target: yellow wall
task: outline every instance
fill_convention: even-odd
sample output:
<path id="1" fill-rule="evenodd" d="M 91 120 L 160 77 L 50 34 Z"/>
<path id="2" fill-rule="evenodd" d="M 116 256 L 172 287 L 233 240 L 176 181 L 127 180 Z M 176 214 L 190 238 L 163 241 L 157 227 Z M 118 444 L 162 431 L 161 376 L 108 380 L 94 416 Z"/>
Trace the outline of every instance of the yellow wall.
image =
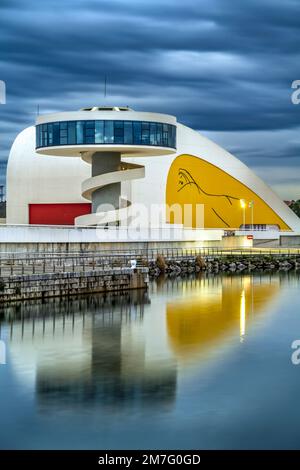
<path id="1" fill-rule="evenodd" d="M 249 202 L 254 201 L 253 219 L 255 224 L 278 225 L 281 230 L 291 230 L 276 213 L 257 195 L 245 185 L 222 170 L 201 158 L 189 155 L 180 155 L 173 162 L 170 168 L 167 180 L 166 193 L 166 202 L 169 207 L 174 204 L 178 204 L 183 208 L 184 204 L 204 204 L 204 228 L 239 228 L 243 223 L 243 212 L 240 201 L 241 199 L 245 200 L 247 206 L 245 212 L 245 224 L 251 224 L 251 210 L 248 206 Z M 167 214 L 167 221 L 170 223 L 183 223 L 181 217 L 175 213 Z M 194 211 L 192 219 L 192 227 L 202 227 L 197 223 Z"/>

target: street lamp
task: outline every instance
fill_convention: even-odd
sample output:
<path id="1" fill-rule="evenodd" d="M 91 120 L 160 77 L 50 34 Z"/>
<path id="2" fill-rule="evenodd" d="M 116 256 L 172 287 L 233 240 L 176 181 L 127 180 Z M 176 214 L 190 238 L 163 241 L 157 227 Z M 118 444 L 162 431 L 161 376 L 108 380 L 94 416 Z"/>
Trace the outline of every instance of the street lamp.
<path id="1" fill-rule="evenodd" d="M 248 204 L 248 206 L 251 210 L 251 228 L 253 232 L 254 229 L 254 201 L 250 201 Z"/>
<path id="2" fill-rule="evenodd" d="M 240 199 L 240 205 L 243 211 L 243 228 L 245 231 L 245 226 L 246 210 L 246 201 L 244 199 Z"/>

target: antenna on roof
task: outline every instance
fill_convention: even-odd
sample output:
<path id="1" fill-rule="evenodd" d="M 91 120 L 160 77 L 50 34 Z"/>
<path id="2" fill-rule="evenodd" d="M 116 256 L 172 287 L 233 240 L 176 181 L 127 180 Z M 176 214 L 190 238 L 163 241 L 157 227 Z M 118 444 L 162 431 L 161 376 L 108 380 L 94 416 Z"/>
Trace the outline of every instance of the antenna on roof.
<path id="1" fill-rule="evenodd" d="M 37 116 L 39 116 L 40 108 L 38 103 L 37 108 Z"/>
<path id="2" fill-rule="evenodd" d="M 104 78 L 104 98 L 106 98 L 107 92 L 107 75 L 105 75 Z"/>

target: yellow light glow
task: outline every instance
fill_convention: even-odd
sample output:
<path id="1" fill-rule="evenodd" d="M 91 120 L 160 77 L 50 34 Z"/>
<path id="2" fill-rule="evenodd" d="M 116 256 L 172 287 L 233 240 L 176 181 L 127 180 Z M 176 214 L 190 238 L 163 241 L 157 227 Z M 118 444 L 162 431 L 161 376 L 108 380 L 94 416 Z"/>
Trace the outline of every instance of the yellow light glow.
<path id="1" fill-rule="evenodd" d="M 170 346 L 177 356 L 183 359 L 191 357 L 196 351 L 201 352 L 216 348 L 219 343 L 228 335 L 240 338 L 241 343 L 246 339 L 246 321 L 253 321 L 254 316 L 266 312 L 268 303 L 280 293 L 280 280 L 270 282 L 269 278 L 262 278 L 260 283 L 255 285 L 255 291 L 253 291 L 252 276 L 246 275 L 242 280 L 238 277 L 221 277 L 213 282 L 206 278 L 199 280 L 196 285 L 187 283 L 185 295 L 167 302 L 166 309 L 167 331 Z"/>
<path id="2" fill-rule="evenodd" d="M 241 339 L 244 337 L 246 328 L 246 306 L 245 289 L 243 289 L 241 294 L 240 305 L 240 335 Z"/>
<path id="3" fill-rule="evenodd" d="M 246 203 L 244 199 L 240 199 L 240 205 L 242 209 L 245 209 L 246 207 Z"/>

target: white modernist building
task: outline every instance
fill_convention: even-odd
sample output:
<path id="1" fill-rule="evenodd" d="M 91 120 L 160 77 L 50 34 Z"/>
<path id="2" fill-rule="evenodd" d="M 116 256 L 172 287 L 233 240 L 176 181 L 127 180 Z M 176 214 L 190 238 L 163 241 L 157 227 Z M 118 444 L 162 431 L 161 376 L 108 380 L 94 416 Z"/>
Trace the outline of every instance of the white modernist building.
<path id="1" fill-rule="evenodd" d="M 197 132 L 177 122 L 174 116 L 154 113 L 136 112 L 128 108 L 95 107 L 73 112 L 50 114 L 38 117 L 36 125 L 26 129 L 17 136 L 10 153 L 7 171 L 7 224 L 58 225 L 92 226 L 105 223 L 109 224 L 124 223 L 123 213 L 130 205 L 139 204 L 149 209 L 152 204 L 183 207 L 183 213 L 185 205 L 202 205 L 204 209 L 201 228 L 195 218 L 191 218 L 191 227 L 219 230 L 244 229 L 268 229 L 282 233 L 300 233 L 300 220 L 271 189 L 245 165 L 231 154 Z M 182 223 L 173 212 L 165 210 L 163 223 L 176 224 Z"/>

